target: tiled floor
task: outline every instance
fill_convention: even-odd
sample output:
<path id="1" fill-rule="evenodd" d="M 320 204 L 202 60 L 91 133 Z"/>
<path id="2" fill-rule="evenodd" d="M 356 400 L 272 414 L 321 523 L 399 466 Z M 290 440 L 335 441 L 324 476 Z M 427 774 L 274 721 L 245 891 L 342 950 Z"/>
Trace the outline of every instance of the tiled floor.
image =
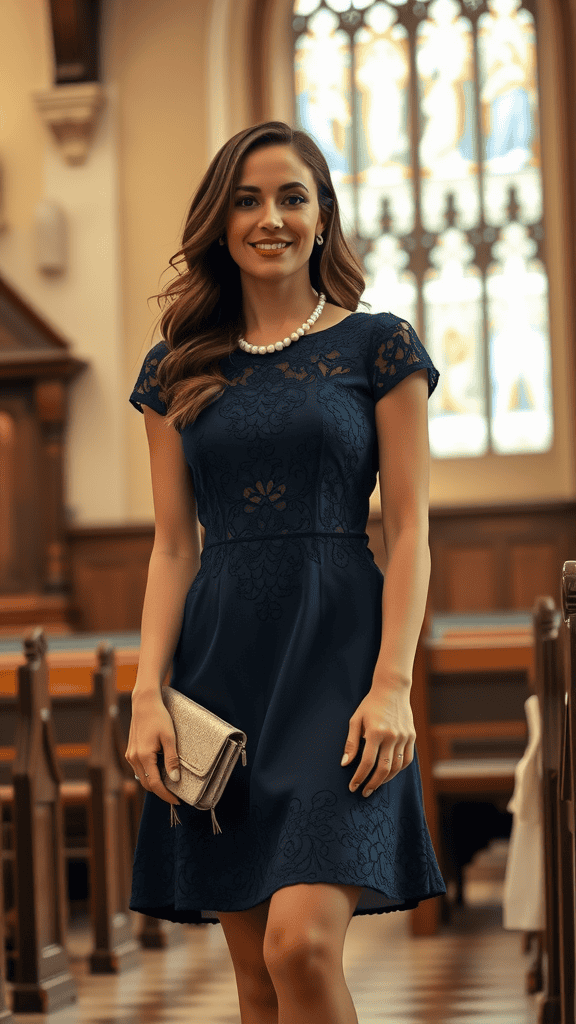
<path id="1" fill-rule="evenodd" d="M 536 1024 L 538 997 L 525 995 L 525 974 L 534 953 L 522 954 L 520 933 L 501 929 L 501 881 L 467 883 L 467 906 L 457 910 L 451 923 L 433 937 L 411 937 L 408 912 L 354 918 L 349 926 L 344 953 L 344 971 L 361 1024 Z M 71 932 L 68 946 L 79 995 L 77 1003 L 50 1015 L 16 1015 L 19 1024 L 204 1024 L 241 1024 L 234 975 L 223 932 L 219 925 L 181 926 L 182 943 L 163 950 L 141 949 L 141 965 L 118 976 L 88 975 L 85 957 L 91 948 L 88 931 Z M 135 934 L 140 926 L 140 915 L 133 914 Z"/>

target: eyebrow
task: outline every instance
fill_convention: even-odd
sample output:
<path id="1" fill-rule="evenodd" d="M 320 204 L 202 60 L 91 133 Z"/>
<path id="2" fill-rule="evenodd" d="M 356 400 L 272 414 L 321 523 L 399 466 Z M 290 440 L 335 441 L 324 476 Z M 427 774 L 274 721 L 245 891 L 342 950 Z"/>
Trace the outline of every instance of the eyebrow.
<path id="1" fill-rule="evenodd" d="M 279 186 L 278 189 L 279 192 L 283 192 L 294 187 L 301 187 L 308 192 L 308 190 L 303 183 L 296 181 Z M 243 190 L 255 193 L 261 192 L 261 189 L 257 187 L 249 185 L 238 185 L 235 190 Z"/>

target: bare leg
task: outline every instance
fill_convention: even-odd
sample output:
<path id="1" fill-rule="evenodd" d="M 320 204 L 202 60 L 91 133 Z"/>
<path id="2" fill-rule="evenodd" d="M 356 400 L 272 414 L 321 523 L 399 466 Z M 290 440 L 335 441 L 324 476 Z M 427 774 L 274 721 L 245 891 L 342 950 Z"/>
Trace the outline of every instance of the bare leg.
<path id="1" fill-rule="evenodd" d="M 342 959 L 346 932 L 361 893 L 361 886 L 314 883 L 285 887 L 272 894 L 264 943 L 264 956 L 278 999 L 278 1024 L 358 1024 L 358 1018 L 344 977 Z"/>
<path id="2" fill-rule="evenodd" d="M 218 914 L 230 952 L 235 974 L 242 1024 L 278 1024 L 278 1004 L 275 989 L 269 975 L 263 956 L 263 945 L 270 898 L 262 903 L 245 911 L 229 912 Z"/>

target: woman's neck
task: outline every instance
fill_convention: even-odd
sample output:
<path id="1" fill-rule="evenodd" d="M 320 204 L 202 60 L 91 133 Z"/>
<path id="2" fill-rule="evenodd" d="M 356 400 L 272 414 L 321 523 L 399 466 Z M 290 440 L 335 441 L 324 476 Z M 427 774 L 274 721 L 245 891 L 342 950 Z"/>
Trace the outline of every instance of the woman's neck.
<path id="1" fill-rule="evenodd" d="M 273 295 L 260 290 L 255 294 L 244 294 L 243 307 L 246 326 L 246 336 L 261 337 L 275 336 L 284 337 L 287 332 L 291 333 L 310 317 L 319 302 L 319 296 L 311 286 L 308 295 L 280 294 Z"/>

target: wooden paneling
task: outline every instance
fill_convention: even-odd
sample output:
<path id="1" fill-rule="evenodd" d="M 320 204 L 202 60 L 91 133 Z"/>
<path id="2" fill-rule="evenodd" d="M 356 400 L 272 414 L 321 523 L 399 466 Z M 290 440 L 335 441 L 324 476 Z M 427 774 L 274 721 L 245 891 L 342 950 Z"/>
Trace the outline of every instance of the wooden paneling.
<path id="1" fill-rule="evenodd" d="M 541 543 L 536 540 L 532 543 L 518 543 L 511 546 L 510 554 L 512 575 L 513 599 L 515 607 L 524 607 L 530 603 L 536 595 L 535 588 L 539 594 L 552 593 L 558 597 L 558 583 L 555 590 L 546 590 L 546 583 L 554 577 L 556 569 L 557 555 L 557 540 Z M 575 546 L 567 554 L 576 554 Z"/>
<path id="2" fill-rule="evenodd" d="M 41 499 L 42 492 L 42 445 L 39 425 L 35 415 L 33 388 L 30 381 L 17 385 L 0 385 L 0 414 L 2 425 L 0 440 L 0 462 L 2 466 L 2 488 L 0 530 L 2 553 L 0 568 L 0 594 L 27 592 L 42 583 L 44 568 L 44 540 L 46 528 Z"/>
<path id="3" fill-rule="evenodd" d="M 154 539 L 154 524 L 136 524 L 124 527 L 78 527 L 69 532 L 71 559 L 71 572 L 76 604 L 80 611 L 80 629 L 87 631 L 110 630 L 139 630 L 148 572 L 148 566 Z"/>
<path id="4" fill-rule="evenodd" d="M 453 610 L 474 612 L 497 608 L 498 604 L 499 580 L 498 551 L 488 546 L 456 545 L 447 547 L 443 555 L 446 574 L 448 607 Z"/>
<path id="5" fill-rule="evenodd" d="M 576 502 L 461 508 L 436 508 L 430 510 L 430 545 L 432 565 L 429 600 L 435 612 L 448 612 L 512 610 L 530 610 L 539 594 L 558 595 L 558 584 L 564 562 L 576 553 Z"/>
<path id="6" fill-rule="evenodd" d="M 530 610 L 539 594 L 558 596 L 558 582 L 565 560 L 576 555 L 576 503 L 563 503 L 559 505 L 468 509 L 431 509 L 429 537 L 432 567 L 429 592 L 429 604 L 434 613 Z M 69 553 L 73 603 L 78 611 L 78 631 L 114 630 L 139 630 L 150 556 L 154 538 L 154 524 L 150 522 L 117 526 L 68 526 L 66 536 Z M 379 515 L 372 515 L 368 523 L 369 545 L 380 568 L 385 573 L 387 560 Z"/>

